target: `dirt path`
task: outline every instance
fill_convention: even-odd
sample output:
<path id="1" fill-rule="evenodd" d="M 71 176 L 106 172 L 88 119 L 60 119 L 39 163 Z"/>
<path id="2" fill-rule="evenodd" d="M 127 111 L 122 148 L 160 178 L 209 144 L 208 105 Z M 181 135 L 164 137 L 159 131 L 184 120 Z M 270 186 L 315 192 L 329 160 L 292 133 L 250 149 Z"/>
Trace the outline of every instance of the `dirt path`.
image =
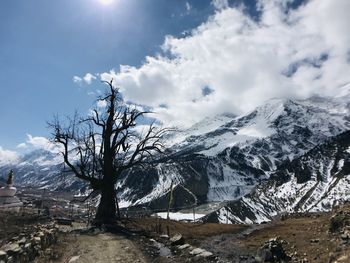
<path id="1" fill-rule="evenodd" d="M 131 263 L 139 262 L 140 263 L 147 263 L 149 262 L 135 244 L 124 236 L 107 233 L 100 233 L 94 234 L 79 234 L 73 235 L 66 240 L 67 244 L 64 248 L 59 260 L 50 261 L 50 262 L 61 263 L 104 263 L 108 262 L 112 263 L 116 262 Z"/>

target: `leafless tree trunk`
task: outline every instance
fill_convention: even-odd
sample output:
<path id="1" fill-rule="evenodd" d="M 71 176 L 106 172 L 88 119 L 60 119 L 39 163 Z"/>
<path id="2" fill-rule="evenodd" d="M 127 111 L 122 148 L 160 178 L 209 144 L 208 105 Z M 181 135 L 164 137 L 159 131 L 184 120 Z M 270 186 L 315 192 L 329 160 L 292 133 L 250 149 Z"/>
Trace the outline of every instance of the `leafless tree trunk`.
<path id="1" fill-rule="evenodd" d="M 148 112 L 138 110 L 124 103 L 118 89 L 114 87 L 112 81 L 108 82 L 104 82 L 109 87 L 104 97 L 99 97 L 98 100 L 105 101 L 108 105 L 102 109 L 94 109 L 92 115 L 85 118 L 79 118 L 77 113 L 64 124 L 56 117 L 49 125 L 52 131 L 54 142 L 61 146 L 61 152 L 65 163 L 69 169 L 76 177 L 89 182 L 92 188 L 101 192 L 101 197 L 95 218 L 95 224 L 115 222 L 116 218 L 116 195 L 115 186 L 122 172 L 135 166 L 149 164 L 156 153 L 162 153 L 163 147 L 161 140 L 168 129 L 160 128 L 153 124 L 150 124 L 147 130 L 142 133 L 138 132 L 135 128 L 138 124 L 138 120 Z"/>

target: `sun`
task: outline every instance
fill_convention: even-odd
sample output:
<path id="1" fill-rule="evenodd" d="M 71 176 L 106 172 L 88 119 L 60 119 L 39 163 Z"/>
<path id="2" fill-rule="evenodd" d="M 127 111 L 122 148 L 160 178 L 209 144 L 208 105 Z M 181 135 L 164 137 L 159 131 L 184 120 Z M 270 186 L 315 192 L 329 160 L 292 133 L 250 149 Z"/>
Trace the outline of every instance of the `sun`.
<path id="1" fill-rule="evenodd" d="M 115 1 L 113 0 L 98 0 L 101 4 L 105 5 L 109 5 L 113 3 Z"/>

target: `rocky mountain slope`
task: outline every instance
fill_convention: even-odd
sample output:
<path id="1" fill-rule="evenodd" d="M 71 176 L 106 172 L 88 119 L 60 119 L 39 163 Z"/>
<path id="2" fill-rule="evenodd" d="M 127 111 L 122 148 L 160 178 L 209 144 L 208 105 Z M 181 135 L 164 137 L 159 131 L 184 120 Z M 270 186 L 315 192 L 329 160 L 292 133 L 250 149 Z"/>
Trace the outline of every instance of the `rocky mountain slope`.
<path id="1" fill-rule="evenodd" d="M 251 223 L 260 223 L 264 221 L 268 221 L 277 214 L 303 212 L 314 212 L 330 210 L 333 206 L 338 205 L 350 200 L 350 130 L 343 133 L 330 139 L 323 144 L 316 147 L 300 157 L 292 161 L 288 161 L 283 164 L 271 175 L 269 180 L 258 186 L 249 194 L 235 201 L 229 203 L 224 207 L 204 218 L 203 221 L 218 222 Z"/>
<path id="2" fill-rule="evenodd" d="M 155 208 L 165 206 L 167 199 L 165 193 L 169 192 L 170 184 L 173 179 L 175 187 L 174 207 L 180 207 L 184 205 L 194 203 L 193 199 L 183 187 L 194 193 L 200 203 L 213 201 L 234 200 L 247 194 L 258 184 L 268 179 L 278 166 L 287 160 L 293 160 L 333 136 L 350 129 L 349 107 L 348 98 L 344 97 L 334 99 L 315 97 L 302 101 L 273 99 L 245 116 L 235 117 L 224 115 L 216 118 L 218 126 L 208 125 L 204 121 L 185 131 L 179 133 L 168 139 L 172 152 L 162 163 L 147 171 L 135 170 L 126 175 L 119 184 L 120 198 L 128 204 L 137 204 L 151 202 Z M 136 187 L 140 184 L 144 187 Z M 202 126 L 205 131 L 201 132 Z"/>

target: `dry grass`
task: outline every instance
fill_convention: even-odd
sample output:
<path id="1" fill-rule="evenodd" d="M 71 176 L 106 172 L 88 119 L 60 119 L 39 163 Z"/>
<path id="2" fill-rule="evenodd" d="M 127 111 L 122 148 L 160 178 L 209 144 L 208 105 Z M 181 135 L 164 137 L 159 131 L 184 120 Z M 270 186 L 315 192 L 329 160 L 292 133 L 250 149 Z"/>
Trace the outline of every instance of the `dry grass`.
<path id="1" fill-rule="evenodd" d="M 344 226 L 334 232 L 330 231 L 330 219 L 335 212 L 317 214 L 308 214 L 296 217 L 291 217 L 285 220 L 276 221 L 271 224 L 256 226 L 213 224 L 191 223 L 173 221 L 157 218 L 145 218 L 124 220 L 123 222 L 127 228 L 144 233 L 150 236 L 158 237 L 162 234 L 170 234 L 170 236 L 177 234 L 182 234 L 186 241 L 192 245 L 202 247 L 223 258 L 233 261 L 241 256 L 254 256 L 259 248 L 270 238 L 278 237 L 288 242 L 283 246 L 286 250 L 287 254 L 297 254 L 292 258 L 299 261 L 306 259 L 310 262 L 334 262 L 342 256 L 350 255 L 350 243 L 343 242 L 341 238 L 342 231 L 347 228 L 350 231 L 350 226 Z M 0 213 L 0 242 L 24 231 L 24 228 L 30 229 L 32 225 L 34 225 L 44 220 L 37 215 L 27 215 Z M 341 213 L 347 217 L 350 213 L 350 204 L 340 208 L 347 213 Z M 344 260 L 339 262 L 350 262 L 350 256 Z M 251 229 L 255 230 L 250 233 Z"/>
<path id="2" fill-rule="evenodd" d="M 241 225 L 230 225 L 207 223 L 209 224 L 197 223 L 191 223 L 183 222 L 168 220 L 157 218 L 143 218 L 139 219 L 132 219 L 124 222 L 128 228 L 136 230 L 142 230 L 151 233 L 164 234 L 168 234 L 168 228 L 170 236 L 177 234 L 180 234 L 187 240 L 197 239 L 196 240 L 204 239 L 211 236 L 216 235 L 228 233 L 233 234 L 239 233 L 247 228 L 247 226 Z"/>
<path id="3" fill-rule="evenodd" d="M 340 237 L 341 233 L 339 232 L 334 233 L 330 231 L 330 218 L 336 212 L 316 214 L 308 214 L 277 221 L 271 224 L 256 226 L 209 224 L 190 223 L 171 221 L 153 218 L 136 219 L 126 222 L 127 227 L 137 230 L 142 230 L 152 235 L 161 234 L 166 234 L 168 226 L 171 235 L 178 233 L 182 234 L 186 241 L 193 245 L 202 247 L 220 256 L 229 260 L 239 260 L 241 256 L 247 256 L 251 258 L 265 242 L 274 237 L 279 237 L 287 242 L 284 247 L 288 255 L 294 254 L 293 259 L 296 262 L 307 259 L 307 262 L 315 262 L 319 263 L 334 262 L 337 258 L 349 256 L 345 261 L 337 261 L 340 262 L 350 262 L 350 243 L 343 243 Z M 340 208 L 344 211 L 350 211 L 350 204 Z M 249 229 L 255 230 L 246 236 L 244 233 L 248 233 Z"/>

